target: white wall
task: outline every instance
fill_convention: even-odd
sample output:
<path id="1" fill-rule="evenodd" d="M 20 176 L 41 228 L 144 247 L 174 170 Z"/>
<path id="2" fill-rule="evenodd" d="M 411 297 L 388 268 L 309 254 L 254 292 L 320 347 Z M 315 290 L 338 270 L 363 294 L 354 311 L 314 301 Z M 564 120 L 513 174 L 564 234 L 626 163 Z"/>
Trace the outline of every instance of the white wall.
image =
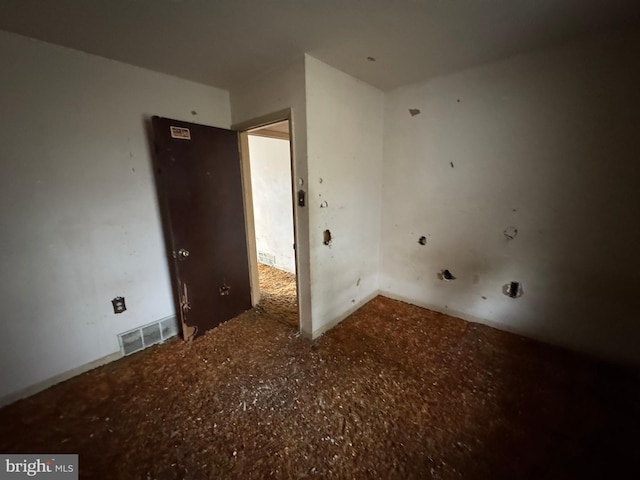
<path id="1" fill-rule="evenodd" d="M 288 140 L 250 135 L 249 140 L 251 177 L 257 251 L 273 256 L 275 260 L 274 266 L 282 270 L 295 273 L 295 261 L 293 221 L 291 162 L 290 155 L 290 145 Z"/>
<path id="2" fill-rule="evenodd" d="M 309 184 L 308 191 L 313 331 L 314 336 L 319 335 L 353 312 L 377 294 L 380 247 L 381 187 L 384 97 L 381 91 L 307 55 L 306 61 L 307 141 Z M 329 229 L 333 238 L 329 246 L 323 244 L 323 231 Z M 320 208 L 325 200 L 328 207 Z"/>
<path id="3" fill-rule="evenodd" d="M 297 189 L 307 190 L 307 140 L 305 84 L 305 68 L 304 59 L 300 58 L 285 69 L 271 72 L 265 76 L 249 79 L 247 83 L 231 90 L 231 108 L 233 125 L 249 121 L 287 109 L 291 110 L 291 123 L 290 138 L 293 154 L 293 175 L 295 179 L 302 179 L 303 185 L 296 185 Z M 309 217 L 307 208 L 296 207 L 296 213 L 294 217 L 294 225 L 296 237 L 296 252 L 298 292 L 300 315 L 300 332 L 309 338 L 312 334 L 309 250 Z"/>
<path id="4" fill-rule="evenodd" d="M 640 225 L 638 221 L 640 166 L 640 88 L 640 35 L 624 32 L 517 57 L 397 90 L 386 96 L 381 289 L 383 293 L 455 315 L 618 360 L 640 363 L 637 289 L 640 284 Z M 523 282 L 524 296 L 513 300 L 501 294 L 501 286 L 512 280 Z M 445 283 L 435 276 L 441 268 L 449 268 L 458 279 Z M 512 225 L 519 232 L 511 241 L 502 232 Z M 422 234 L 429 239 L 424 247 L 417 242 Z M 409 108 L 421 109 L 421 115 L 410 116 Z"/>
<path id="5" fill-rule="evenodd" d="M 0 111 L 3 119 L 0 134 L 0 231 L 0 288 L 4 301 L 0 331 L 0 398 L 119 350 L 117 333 L 172 315 L 174 310 L 144 120 L 154 114 L 223 127 L 230 126 L 229 95 L 224 91 L 10 34 L 0 32 Z M 110 299 L 125 295 L 128 311 L 115 316 Z"/>

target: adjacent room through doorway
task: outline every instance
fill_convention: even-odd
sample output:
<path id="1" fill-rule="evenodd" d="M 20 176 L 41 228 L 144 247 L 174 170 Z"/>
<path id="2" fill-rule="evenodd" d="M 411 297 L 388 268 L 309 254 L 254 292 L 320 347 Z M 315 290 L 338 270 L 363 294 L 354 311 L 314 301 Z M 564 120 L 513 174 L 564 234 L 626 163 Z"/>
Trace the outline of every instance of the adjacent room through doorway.
<path id="1" fill-rule="evenodd" d="M 298 303 L 296 283 L 296 272 L 293 207 L 292 170 L 289 129 L 289 121 L 283 121 L 248 131 L 248 139 L 256 246 L 261 300 L 260 306 L 291 324 L 298 326 Z"/>

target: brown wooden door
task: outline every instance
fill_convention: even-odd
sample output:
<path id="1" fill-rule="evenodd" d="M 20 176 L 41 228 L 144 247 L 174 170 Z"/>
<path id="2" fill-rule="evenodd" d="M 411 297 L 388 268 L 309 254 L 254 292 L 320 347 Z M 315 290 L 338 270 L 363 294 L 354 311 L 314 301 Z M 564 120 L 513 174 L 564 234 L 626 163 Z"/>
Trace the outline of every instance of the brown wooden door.
<path id="1" fill-rule="evenodd" d="M 251 308 L 250 285 L 238 135 L 233 131 L 157 117 L 153 117 L 152 122 L 154 136 L 156 181 L 162 210 L 166 241 L 168 245 L 177 310 L 182 323 L 184 339 L 191 339 Z"/>

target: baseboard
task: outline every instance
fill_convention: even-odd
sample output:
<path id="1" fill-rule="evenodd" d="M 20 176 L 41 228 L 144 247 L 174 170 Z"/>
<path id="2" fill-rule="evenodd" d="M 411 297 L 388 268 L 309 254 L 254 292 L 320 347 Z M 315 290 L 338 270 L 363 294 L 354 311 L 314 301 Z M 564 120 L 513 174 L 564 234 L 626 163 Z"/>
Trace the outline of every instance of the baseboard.
<path id="1" fill-rule="evenodd" d="M 367 303 L 377 297 L 381 293 L 377 290 L 363 298 L 359 303 L 355 304 L 345 313 L 339 317 L 331 321 L 319 328 L 313 331 L 311 337 L 312 341 L 316 339 L 339 324 L 339 323 L 359 309 Z M 308 337 L 308 334 L 303 336 Z"/>
<path id="2" fill-rule="evenodd" d="M 119 351 L 111 354 L 75 368 L 54 376 L 50 378 L 37 383 L 26 388 L 4 396 L 0 398 L 0 407 L 8 405 L 18 400 L 29 397 L 49 388 L 59 383 L 98 367 L 116 360 L 122 358 L 122 353 Z"/>

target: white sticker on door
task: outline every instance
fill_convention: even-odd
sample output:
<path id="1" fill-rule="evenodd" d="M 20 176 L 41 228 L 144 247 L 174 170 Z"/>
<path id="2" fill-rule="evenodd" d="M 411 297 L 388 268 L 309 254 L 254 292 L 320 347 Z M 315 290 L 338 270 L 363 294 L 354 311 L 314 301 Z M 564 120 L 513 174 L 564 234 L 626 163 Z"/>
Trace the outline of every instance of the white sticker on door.
<path id="1" fill-rule="evenodd" d="M 170 126 L 171 136 L 172 138 L 185 139 L 189 140 L 191 139 L 190 130 L 187 128 L 180 127 L 174 126 Z"/>

